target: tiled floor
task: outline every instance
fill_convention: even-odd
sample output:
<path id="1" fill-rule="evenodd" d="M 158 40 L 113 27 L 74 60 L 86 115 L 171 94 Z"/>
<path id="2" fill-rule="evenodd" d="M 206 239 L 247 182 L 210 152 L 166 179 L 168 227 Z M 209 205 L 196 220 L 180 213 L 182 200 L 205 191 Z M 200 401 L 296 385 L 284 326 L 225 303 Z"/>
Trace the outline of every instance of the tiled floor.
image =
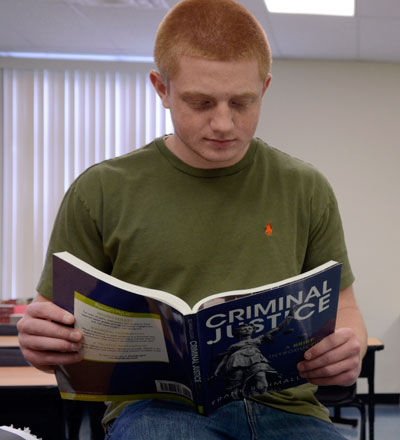
<path id="1" fill-rule="evenodd" d="M 375 424 L 375 440 L 400 440 L 400 405 L 376 405 Z M 346 427 L 342 425 L 336 425 L 347 439 L 352 440 L 357 440 L 359 437 L 359 432 L 357 428 Z M 358 418 L 360 413 L 355 409 L 347 409 L 342 412 L 343 416 Z M 367 440 L 368 438 L 368 419 L 367 421 Z"/>

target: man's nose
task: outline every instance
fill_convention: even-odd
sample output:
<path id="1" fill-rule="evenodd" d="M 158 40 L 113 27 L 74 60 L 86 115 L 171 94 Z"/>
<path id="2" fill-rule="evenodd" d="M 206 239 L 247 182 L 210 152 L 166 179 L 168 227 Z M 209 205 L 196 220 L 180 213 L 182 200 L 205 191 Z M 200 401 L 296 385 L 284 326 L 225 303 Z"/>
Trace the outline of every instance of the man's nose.
<path id="1" fill-rule="evenodd" d="M 210 126 L 213 131 L 222 133 L 226 133 L 230 132 L 233 128 L 233 119 L 232 110 L 227 103 L 220 103 L 215 107 L 213 112 L 211 116 Z"/>

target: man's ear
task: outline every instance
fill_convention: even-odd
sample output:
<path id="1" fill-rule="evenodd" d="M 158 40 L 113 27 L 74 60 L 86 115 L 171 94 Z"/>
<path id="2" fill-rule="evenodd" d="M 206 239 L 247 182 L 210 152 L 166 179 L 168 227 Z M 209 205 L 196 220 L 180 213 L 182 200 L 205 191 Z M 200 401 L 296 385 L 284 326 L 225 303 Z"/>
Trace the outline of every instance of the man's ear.
<path id="1" fill-rule="evenodd" d="M 272 75 L 269 73 L 266 80 L 264 84 L 262 95 L 263 97 L 268 88 L 272 79 Z"/>
<path id="2" fill-rule="evenodd" d="M 152 70 L 150 74 L 150 79 L 153 85 L 155 90 L 159 96 L 161 100 L 164 107 L 165 108 L 169 108 L 168 92 L 167 87 L 160 73 L 154 70 Z"/>

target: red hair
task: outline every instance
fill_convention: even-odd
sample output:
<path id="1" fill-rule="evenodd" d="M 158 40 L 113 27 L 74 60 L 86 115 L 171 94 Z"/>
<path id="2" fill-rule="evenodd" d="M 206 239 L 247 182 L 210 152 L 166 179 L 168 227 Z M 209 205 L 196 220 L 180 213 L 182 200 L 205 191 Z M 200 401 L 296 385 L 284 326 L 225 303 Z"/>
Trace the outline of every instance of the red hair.
<path id="1" fill-rule="evenodd" d="M 226 61 L 249 59 L 258 59 L 260 77 L 264 82 L 267 78 L 271 64 L 271 53 L 266 34 L 256 18 L 245 8 L 234 0 L 182 0 L 166 14 L 157 31 L 154 52 L 155 62 L 161 74 L 165 80 L 173 78 L 177 73 L 179 66 L 179 57 L 184 56 L 202 57 L 211 60 Z"/>

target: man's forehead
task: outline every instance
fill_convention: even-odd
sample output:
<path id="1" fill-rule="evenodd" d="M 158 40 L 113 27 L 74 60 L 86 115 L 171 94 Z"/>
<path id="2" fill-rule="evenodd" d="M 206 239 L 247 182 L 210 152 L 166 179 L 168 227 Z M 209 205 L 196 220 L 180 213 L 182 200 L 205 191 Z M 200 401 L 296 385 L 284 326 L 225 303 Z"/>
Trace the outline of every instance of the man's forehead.
<path id="1" fill-rule="evenodd" d="M 206 74 L 213 75 L 215 74 L 220 75 L 223 71 L 228 77 L 231 72 L 237 74 L 244 73 L 248 76 L 257 76 L 259 73 L 259 64 L 257 58 L 251 58 L 232 60 L 218 60 L 201 57 L 182 55 L 178 61 L 178 67 L 175 75 L 171 78 L 171 80 L 188 75 L 192 75 L 197 72 L 202 75 Z"/>
<path id="2" fill-rule="evenodd" d="M 234 97 L 240 97 L 243 99 L 251 99 L 261 94 L 263 89 L 263 82 L 259 76 L 258 65 L 257 61 L 253 59 L 249 60 L 233 61 L 219 61 L 190 57 L 183 57 L 181 61 L 180 67 L 176 75 L 168 81 L 169 87 L 186 99 L 213 97 L 217 99 L 226 99 Z"/>

